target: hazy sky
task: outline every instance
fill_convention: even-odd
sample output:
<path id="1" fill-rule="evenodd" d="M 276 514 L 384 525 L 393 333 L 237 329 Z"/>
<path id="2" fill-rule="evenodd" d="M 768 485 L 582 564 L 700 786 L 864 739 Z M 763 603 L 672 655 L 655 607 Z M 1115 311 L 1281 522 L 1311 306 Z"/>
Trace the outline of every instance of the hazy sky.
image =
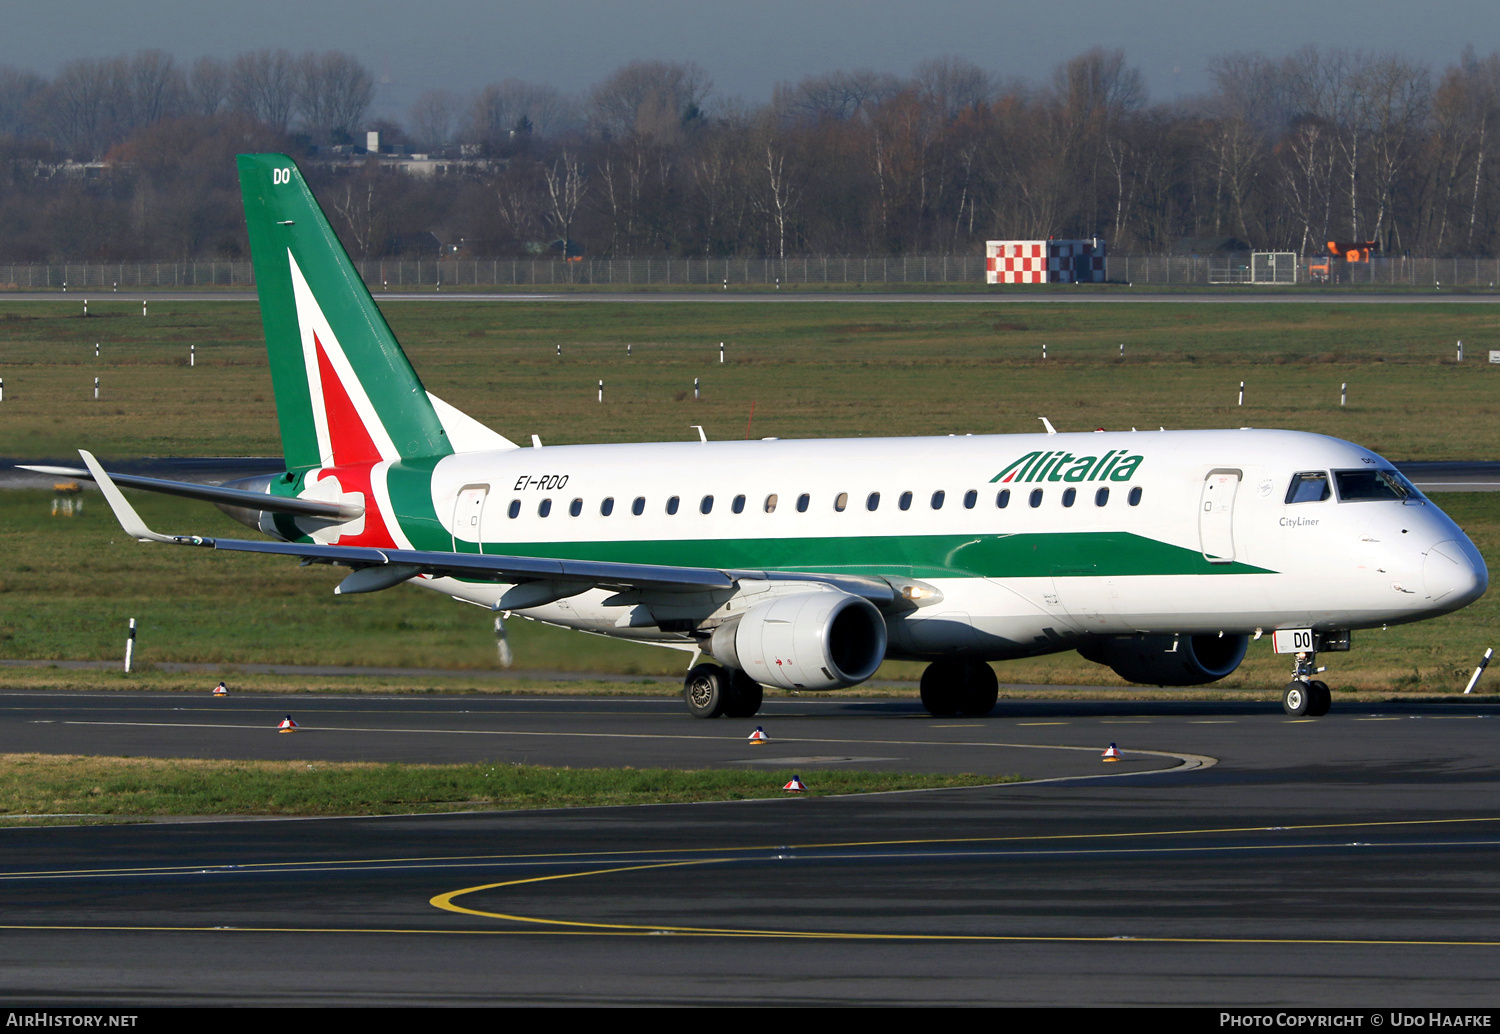
<path id="1" fill-rule="evenodd" d="M 1120 47 L 1147 78 L 1155 100 L 1204 90 L 1206 61 L 1217 54 L 1250 49 L 1281 56 L 1306 44 L 1399 53 L 1439 69 L 1470 43 L 1482 54 L 1500 48 L 1500 4 L 1492 0 L 1314 0 L 1237 0 L 1233 3 L 1178 0 L 905 0 L 534 0 L 524 3 L 495 0 L 261 0 L 231 3 L 212 0 L 65 0 L 21 4 L 5 4 L 0 61 L 49 74 L 72 58 L 111 56 L 154 46 L 188 59 L 263 47 L 348 50 L 395 83 L 382 89 L 378 108 L 399 114 L 421 90 L 436 87 L 466 90 L 508 77 L 546 82 L 568 92 L 583 89 L 621 64 L 639 58 L 697 61 L 710 72 L 719 95 L 767 100 L 775 82 L 838 69 L 870 68 L 904 74 L 924 59 L 953 53 L 1002 74 L 1043 82 L 1058 63 L 1093 46 Z"/>

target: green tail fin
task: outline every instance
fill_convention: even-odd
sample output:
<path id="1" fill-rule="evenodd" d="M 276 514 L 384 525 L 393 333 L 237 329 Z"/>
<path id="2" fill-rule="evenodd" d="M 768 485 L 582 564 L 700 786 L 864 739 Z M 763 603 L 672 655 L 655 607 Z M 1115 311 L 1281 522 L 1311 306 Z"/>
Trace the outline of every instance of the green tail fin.
<path id="1" fill-rule="evenodd" d="M 287 469 L 447 455 L 455 451 L 433 404 L 294 163 L 284 154 L 239 155 L 237 161 Z"/>

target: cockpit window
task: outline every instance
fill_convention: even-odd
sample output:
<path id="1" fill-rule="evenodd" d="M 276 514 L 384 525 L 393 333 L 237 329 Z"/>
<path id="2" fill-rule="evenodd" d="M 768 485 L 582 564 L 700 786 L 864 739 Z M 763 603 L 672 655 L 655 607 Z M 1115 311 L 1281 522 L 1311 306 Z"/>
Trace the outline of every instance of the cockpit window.
<path id="1" fill-rule="evenodd" d="M 1329 480 L 1326 471 L 1297 473 L 1293 475 L 1285 500 L 1288 504 L 1327 500 L 1330 496 Z"/>
<path id="2" fill-rule="evenodd" d="M 1395 501 L 1420 500 L 1422 494 L 1402 475 L 1394 469 L 1359 469 L 1334 471 L 1340 502 L 1376 500 Z"/>

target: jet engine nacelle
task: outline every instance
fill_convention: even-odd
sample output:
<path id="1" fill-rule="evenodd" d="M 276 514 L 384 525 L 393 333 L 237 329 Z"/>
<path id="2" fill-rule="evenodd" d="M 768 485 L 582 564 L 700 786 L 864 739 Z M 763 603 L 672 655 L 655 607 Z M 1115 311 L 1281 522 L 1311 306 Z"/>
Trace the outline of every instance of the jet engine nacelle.
<path id="1" fill-rule="evenodd" d="M 759 683 L 788 689 L 827 690 L 853 686 L 871 677 L 884 659 L 887 643 L 887 631 L 884 618 L 873 604 L 861 597 L 839 591 L 831 590 L 783 595 L 755 606 L 739 617 L 716 628 L 708 650 L 720 662 L 744 671 Z"/>
<path id="2" fill-rule="evenodd" d="M 1247 635 L 1153 635 L 1104 639 L 1090 642 L 1077 650 L 1086 659 L 1109 666 L 1123 679 L 1135 683 L 1165 686 L 1190 686 L 1207 684 L 1223 678 L 1235 671 L 1245 656 L 1249 641 Z"/>

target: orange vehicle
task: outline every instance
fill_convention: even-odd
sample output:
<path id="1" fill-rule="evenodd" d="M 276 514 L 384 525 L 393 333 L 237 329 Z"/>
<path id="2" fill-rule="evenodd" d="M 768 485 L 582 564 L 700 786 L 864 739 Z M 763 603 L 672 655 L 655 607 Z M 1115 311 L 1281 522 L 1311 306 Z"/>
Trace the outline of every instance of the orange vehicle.
<path id="1" fill-rule="evenodd" d="M 1323 256 L 1321 262 L 1308 264 L 1308 279 L 1318 282 L 1343 281 L 1349 265 L 1369 263 L 1372 252 L 1379 250 L 1377 241 L 1349 242 L 1326 241 L 1327 255 Z"/>

